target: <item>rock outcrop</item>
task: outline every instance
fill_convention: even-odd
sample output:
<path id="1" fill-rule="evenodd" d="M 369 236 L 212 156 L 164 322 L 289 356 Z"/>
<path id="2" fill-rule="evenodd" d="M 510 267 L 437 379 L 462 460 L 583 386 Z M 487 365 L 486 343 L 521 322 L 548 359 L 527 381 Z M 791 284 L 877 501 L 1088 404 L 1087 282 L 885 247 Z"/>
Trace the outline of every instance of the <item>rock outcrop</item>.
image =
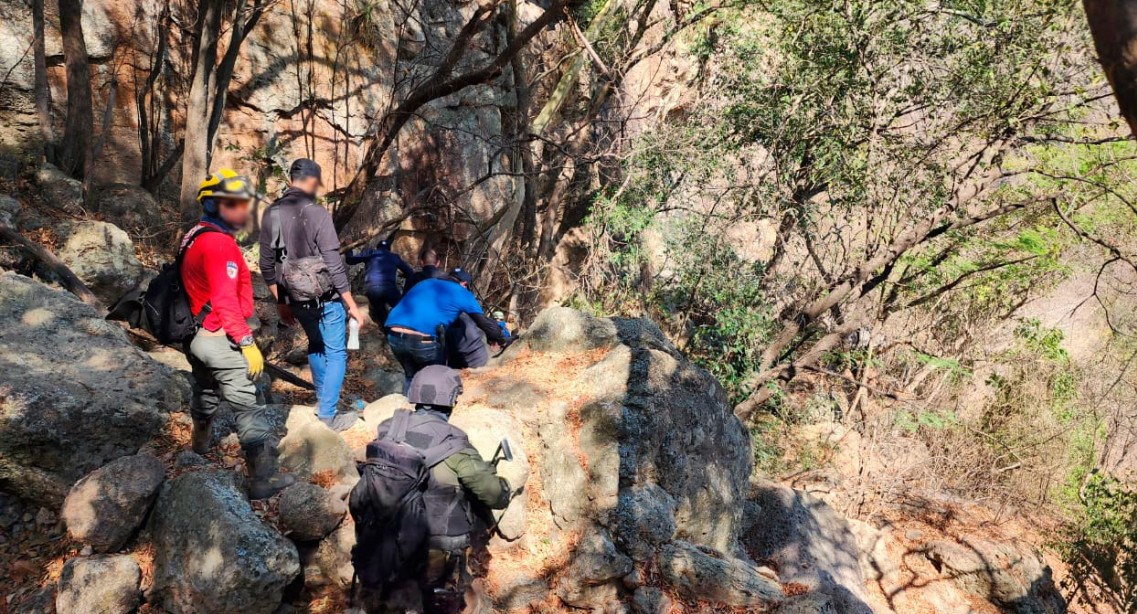
<path id="1" fill-rule="evenodd" d="M 188 385 L 169 368 L 154 361 L 130 343 L 123 331 L 66 292 L 54 290 L 19 274 L 0 273 L 0 480 L 20 495 L 41 502 L 60 505 L 74 481 L 113 460 L 134 453 L 159 433 L 170 411 L 180 410 L 188 400 Z"/>
<path id="2" fill-rule="evenodd" d="M 751 498 L 760 509 L 757 521 L 749 530 L 743 541 L 749 553 L 756 559 L 773 563 L 780 570 L 779 581 L 792 582 L 829 596 L 838 611 L 850 614 L 874 614 L 865 593 L 865 580 L 862 574 L 860 546 L 846 519 L 822 501 L 804 492 L 791 489 L 772 482 L 757 480 Z"/>
<path id="3" fill-rule="evenodd" d="M 60 577 L 55 605 L 56 614 L 131 614 L 139 606 L 141 595 L 139 589 L 141 571 L 138 564 L 129 555 L 101 555 L 71 559 L 64 565 Z"/>
<path id="4" fill-rule="evenodd" d="M 207 470 L 181 475 L 168 483 L 160 494 L 150 524 L 155 554 L 153 586 L 148 599 L 172 614 L 271 614 L 280 606 L 284 589 L 300 572 L 299 556 L 293 543 L 261 522 L 252 509 L 240 485 L 241 477 L 233 471 Z"/>
<path id="5" fill-rule="evenodd" d="M 142 453 L 117 459 L 87 475 L 73 486 L 64 502 L 61 515 L 72 538 L 91 547 L 96 553 L 113 552 L 119 550 L 142 525 L 165 477 L 165 466 L 156 458 Z"/>
<path id="6" fill-rule="evenodd" d="M 93 221 L 63 223 L 56 229 L 64 241 L 56 254 L 92 291 L 106 305 L 112 305 L 125 294 L 143 281 L 147 272 L 135 254 L 133 243 L 125 231 L 110 223 Z"/>
<path id="7" fill-rule="evenodd" d="M 456 424 L 488 408 L 509 414 L 521 424 L 511 428 L 534 468 L 528 475 L 527 488 L 539 493 L 539 508 L 529 494 L 525 543 L 548 541 L 573 545 L 562 566 L 550 571 L 535 565 L 526 570 L 490 565 L 491 584 L 498 586 L 498 607 L 507 611 L 527 607 L 526 596 L 539 594 L 542 584 L 554 578 L 559 598 L 577 608 L 610 607 L 614 603 L 632 604 L 637 587 L 629 588 L 623 580 L 640 562 L 667 567 L 669 589 L 711 603 L 770 607 L 783 597 L 777 583 L 759 575 L 753 563 L 737 557 L 751 464 L 748 432 L 734 416 L 721 388 L 709 374 L 688 362 L 655 326 L 646 321 L 595 318 L 571 309 L 555 308 L 542 312 L 528 332 L 488 369 L 467 373 L 467 390 L 452 419 Z M 491 548 L 503 561 L 517 554 L 507 542 Z M 639 591 L 641 604 L 662 603 L 650 590 Z"/>

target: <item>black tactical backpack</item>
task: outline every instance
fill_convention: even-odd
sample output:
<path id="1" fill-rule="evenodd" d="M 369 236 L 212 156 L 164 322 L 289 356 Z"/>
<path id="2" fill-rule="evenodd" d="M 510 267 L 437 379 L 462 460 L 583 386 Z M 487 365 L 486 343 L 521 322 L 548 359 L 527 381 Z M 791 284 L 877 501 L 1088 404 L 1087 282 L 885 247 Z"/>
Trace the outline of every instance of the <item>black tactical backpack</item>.
<path id="1" fill-rule="evenodd" d="M 195 241 L 204 234 L 221 231 L 207 225 L 197 227 L 182 243 L 174 263 L 164 265 L 158 276 L 151 281 L 141 298 L 143 313 L 143 327 L 154 335 L 160 343 L 171 345 L 187 341 L 197 332 L 203 319 L 211 310 L 211 305 L 207 302 L 199 314 L 195 315 L 192 311 L 189 298 L 184 286 L 181 274 L 181 267 L 185 254 Z"/>
<path id="2" fill-rule="evenodd" d="M 366 588 L 377 589 L 417 577 L 425 568 L 429 525 L 424 499 L 431 468 L 468 445 L 465 440 L 451 439 L 423 451 L 404 443 L 412 412 L 400 410 L 394 414 L 388 433 L 367 445 L 367 459 L 361 468 L 361 479 L 352 490 L 348 506 L 355 523 L 356 543 L 352 550 L 352 562 L 360 584 Z"/>

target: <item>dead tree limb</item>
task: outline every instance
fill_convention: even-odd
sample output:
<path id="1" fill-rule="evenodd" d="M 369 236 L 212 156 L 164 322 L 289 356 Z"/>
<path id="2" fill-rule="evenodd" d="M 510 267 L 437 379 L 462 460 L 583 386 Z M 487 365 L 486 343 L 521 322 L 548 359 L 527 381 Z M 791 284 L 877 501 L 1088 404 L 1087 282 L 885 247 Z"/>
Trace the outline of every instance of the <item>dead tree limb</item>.
<path id="1" fill-rule="evenodd" d="M 101 302 L 81 280 L 73 273 L 69 267 L 65 264 L 48 249 L 24 237 L 8 226 L 0 225 L 0 238 L 17 244 L 59 278 L 61 285 L 76 296 L 83 302 L 94 308 L 101 314 L 107 311 L 105 307 Z"/>

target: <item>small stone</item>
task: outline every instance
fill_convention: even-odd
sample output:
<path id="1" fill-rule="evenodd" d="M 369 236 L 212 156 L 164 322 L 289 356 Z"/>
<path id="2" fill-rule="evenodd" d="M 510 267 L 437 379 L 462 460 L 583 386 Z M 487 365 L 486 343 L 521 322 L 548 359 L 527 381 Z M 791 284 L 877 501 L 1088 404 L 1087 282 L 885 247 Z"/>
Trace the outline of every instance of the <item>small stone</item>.
<path id="1" fill-rule="evenodd" d="M 642 572 L 635 570 L 623 577 L 622 581 L 624 586 L 629 590 L 634 590 L 642 585 L 644 580 Z"/>
<path id="2" fill-rule="evenodd" d="M 182 468 L 204 466 L 206 465 L 206 460 L 201 456 L 191 450 L 183 450 L 182 452 L 178 453 L 175 459 L 175 467 Z"/>
<path id="3" fill-rule="evenodd" d="M 83 547 L 80 551 L 80 556 L 90 556 L 93 554 L 93 550 L 92 546 L 88 544 Z"/>
<path id="4" fill-rule="evenodd" d="M 46 508 L 41 507 L 36 514 L 35 521 L 38 528 L 43 529 L 55 524 L 58 521 L 56 515 Z"/>
<path id="5" fill-rule="evenodd" d="M 924 538 L 924 531 L 917 529 L 912 529 L 905 532 L 905 538 L 910 541 L 922 541 Z"/>

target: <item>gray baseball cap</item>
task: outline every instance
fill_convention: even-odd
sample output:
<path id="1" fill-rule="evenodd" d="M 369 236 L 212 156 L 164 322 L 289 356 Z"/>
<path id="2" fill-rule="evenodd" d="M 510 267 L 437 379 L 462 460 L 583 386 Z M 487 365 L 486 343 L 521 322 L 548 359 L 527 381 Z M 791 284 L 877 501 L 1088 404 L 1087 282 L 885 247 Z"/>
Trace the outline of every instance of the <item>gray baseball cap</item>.
<path id="1" fill-rule="evenodd" d="M 409 403 L 453 407 L 463 390 L 461 378 L 456 370 L 442 365 L 430 365 L 419 371 L 414 377 L 407 395 Z"/>

